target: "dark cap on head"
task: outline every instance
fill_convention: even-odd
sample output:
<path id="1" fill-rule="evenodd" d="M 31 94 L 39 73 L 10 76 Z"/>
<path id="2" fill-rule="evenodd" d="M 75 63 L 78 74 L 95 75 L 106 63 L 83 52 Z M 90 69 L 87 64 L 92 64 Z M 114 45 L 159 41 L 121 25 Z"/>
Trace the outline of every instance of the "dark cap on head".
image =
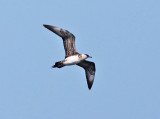
<path id="1" fill-rule="evenodd" d="M 89 58 L 93 58 L 87 54 L 84 54 Z"/>

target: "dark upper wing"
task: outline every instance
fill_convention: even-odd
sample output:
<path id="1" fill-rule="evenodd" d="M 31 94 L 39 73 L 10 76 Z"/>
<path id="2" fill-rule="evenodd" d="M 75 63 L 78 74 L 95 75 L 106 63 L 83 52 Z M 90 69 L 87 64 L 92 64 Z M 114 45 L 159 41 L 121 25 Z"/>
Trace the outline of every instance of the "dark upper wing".
<path id="1" fill-rule="evenodd" d="M 95 67 L 95 63 L 93 62 L 87 61 L 85 60 L 77 64 L 79 66 L 85 69 L 85 72 L 87 80 L 88 87 L 90 90 L 94 81 L 95 74 L 96 68 Z"/>
<path id="2" fill-rule="evenodd" d="M 75 36 L 71 33 L 69 31 L 65 30 L 64 29 L 49 25 L 44 25 L 44 27 L 45 27 L 53 32 L 59 36 L 62 37 L 65 51 L 65 57 L 67 57 L 73 55 L 78 54 L 78 53 L 75 47 Z"/>

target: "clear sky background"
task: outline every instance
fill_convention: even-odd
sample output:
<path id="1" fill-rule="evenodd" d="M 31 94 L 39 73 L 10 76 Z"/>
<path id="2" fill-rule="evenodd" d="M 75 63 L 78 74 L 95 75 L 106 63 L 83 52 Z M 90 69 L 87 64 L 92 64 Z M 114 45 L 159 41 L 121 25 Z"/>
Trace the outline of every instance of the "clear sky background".
<path id="1" fill-rule="evenodd" d="M 0 3 L 0 119 L 160 119 L 160 0 L 76 0 L 17 0 L 1 0 Z M 88 90 L 84 69 L 77 66 L 67 67 L 60 69 L 51 69 L 51 66 L 57 61 L 63 60 L 65 55 L 61 38 L 44 28 L 42 24 L 47 24 L 57 26 L 68 30 L 76 36 L 76 47 L 79 52 L 88 54 L 94 57 L 89 61 L 95 61 L 97 70 L 92 90 Z"/>

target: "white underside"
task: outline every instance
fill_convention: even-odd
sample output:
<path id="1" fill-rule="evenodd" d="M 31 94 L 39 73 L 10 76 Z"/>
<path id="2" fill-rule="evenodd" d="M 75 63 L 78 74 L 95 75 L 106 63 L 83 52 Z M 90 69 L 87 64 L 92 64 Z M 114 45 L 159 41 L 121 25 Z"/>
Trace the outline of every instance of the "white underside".
<path id="1" fill-rule="evenodd" d="M 80 63 L 82 60 L 79 59 L 78 55 L 74 56 L 71 56 L 66 58 L 63 63 L 65 65 L 74 65 Z"/>

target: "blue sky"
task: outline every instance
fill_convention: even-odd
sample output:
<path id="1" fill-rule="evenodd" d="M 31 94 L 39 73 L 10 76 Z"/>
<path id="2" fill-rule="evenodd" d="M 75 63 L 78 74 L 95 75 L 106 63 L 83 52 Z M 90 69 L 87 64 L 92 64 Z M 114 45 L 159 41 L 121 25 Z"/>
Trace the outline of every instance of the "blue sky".
<path id="1" fill-rule="evenodd" d="M 0 12 L 1 16 L 0 23 L 0 95 L 0 118 L 5 119 L 91 119 L 160 119 L 160 61 L 160 4 L 160 0 L 93 0 L 81 0 L 77 1 L 73 0 L 41 0 L 37 1 L 29 0 L 9 0 L 11 1 L 0 0 Z M 57 26 L 68 30 L 76 36 L 76 47 L 79 52 L 91 55 L 93 58 L 88 60 L 96 62 L 96 75 L 92 90 L 88 91 L 84 70 L 77 66 L 67 67 L 60 69 L 51 69 L 51 66 L 57 61 L 64 60 L 64 51 L 61 38 L 44 28 L 42 24 L 47 24 Z"/>

